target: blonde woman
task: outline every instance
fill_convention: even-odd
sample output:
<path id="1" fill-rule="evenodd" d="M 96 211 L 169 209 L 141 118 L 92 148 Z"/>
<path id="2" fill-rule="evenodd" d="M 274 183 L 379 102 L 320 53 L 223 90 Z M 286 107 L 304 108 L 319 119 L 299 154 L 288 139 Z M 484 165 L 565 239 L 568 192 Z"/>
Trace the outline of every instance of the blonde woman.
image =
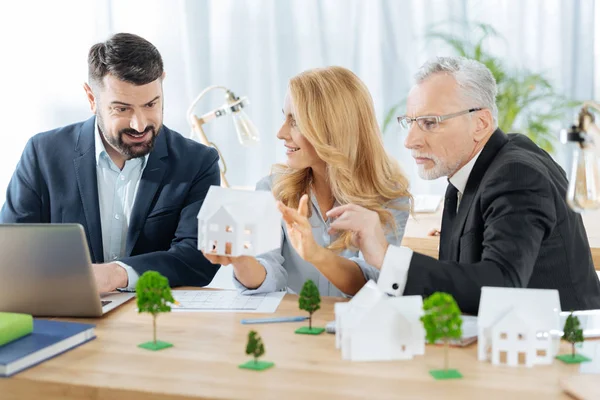
<path id="1" fill-rule="evenodd" d="M 386 231 L 389 244 L 400 245 L 410 208 L 410 196 L 407 179 L 396 162 L 385 152 L 369 92 L 357 76 L 345 68 L 330 67 L 306 71 L 291 79 L 283 105 L 284 122 L 277 135 L 286 148 L 287 164 L 274 166 L 272 174 L 257 183 L 257 190 L 270 190 L 280 202 L 280 209 L 284 215 L 280 248 L 256 257 L 241 256 L 236 258 L 205 255 L 212 263 L 225 265 L 233 264 L 236 285 L 246 294 L 287 290 L 297 294 L 306 280 L 311 278 L 317 285 L 321 295 L 330 296 L 354 295 L 371 278 L 377 280 L 379 271 L 366 263 L 354 245 L 351 232 L 329 233 L 330 221 L 325 214 L 336 205 L 357 204 L 377 212 Z M 293 222 L 289 216 L 292 211 L 300 223 Z"/>

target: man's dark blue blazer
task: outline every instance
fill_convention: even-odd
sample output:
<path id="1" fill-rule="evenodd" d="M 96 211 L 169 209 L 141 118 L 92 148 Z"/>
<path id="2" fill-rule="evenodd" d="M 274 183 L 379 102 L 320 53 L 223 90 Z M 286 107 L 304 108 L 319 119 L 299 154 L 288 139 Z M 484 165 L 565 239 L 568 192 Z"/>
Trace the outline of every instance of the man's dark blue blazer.
<path id="1" fill-rule="evenodd" d="M 190 140 L 163 126 L 156 138 L 154 148 L 150 154 L 138 188 L 126 240 L 126 256 L 119 260 L 132 267 L 140 275 L 148 270 L 157 271 L 168 278 L 171 286 L 203 286 L 209 284 L 219 267 L 208 262 L 197 248 L 197 214 L 211 185 L 220 185 L 220 174 L 216 150 Z M 7 189 L 6 201 L 0 213 L 0 223 L 80 223 L 85 230 L 91 258 L 94 263 L 104 263 L 96 170 L 95 139 L 95 116 L 86 121 L 35 135 L 27 144 Z"/>

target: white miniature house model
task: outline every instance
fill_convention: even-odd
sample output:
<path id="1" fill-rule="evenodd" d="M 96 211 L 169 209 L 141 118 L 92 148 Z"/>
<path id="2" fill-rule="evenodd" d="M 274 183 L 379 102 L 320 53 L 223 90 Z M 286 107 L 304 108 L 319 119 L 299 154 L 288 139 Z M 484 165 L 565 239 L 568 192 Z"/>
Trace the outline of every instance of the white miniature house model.
<path id="1" fill-rule="evenodd" d="M 198 215 L 198 249 L 210 254 L 237 257 L 243 255 L 258 255 L 280 247 L 281 239 L 281 215 L 276 206 L 276 202 L 271 192 L 265 191 L 253 191 L 234 189 L 211 185 Z"/>
<path id="2" fill-rule="evenodd" d="M 423 355 L 425 350 L 425 332 L 420 318 L 423 314 L 422 303 L 422 296 L 390 297 L 379 288 L 371 279 L 348 303 L 335 303 L 336 333 L 336 347 L 342 349 L 342 359 L 357 361 L 382 361 L 412 359 L 414 355 Z"/>
<path id="3" fill-rule="evenodd" d="M 555 334 L 560 331 L 560 303 L 558 290 L 487 287 L 483 287 L 478 314 L 478 359 L 482 361 L 489 360 L 495 365 L 504 365 L 513 366 L 524 365 L 528 367 L 535 365 L 551 364 L 558 350 L 560 337 Z"/>

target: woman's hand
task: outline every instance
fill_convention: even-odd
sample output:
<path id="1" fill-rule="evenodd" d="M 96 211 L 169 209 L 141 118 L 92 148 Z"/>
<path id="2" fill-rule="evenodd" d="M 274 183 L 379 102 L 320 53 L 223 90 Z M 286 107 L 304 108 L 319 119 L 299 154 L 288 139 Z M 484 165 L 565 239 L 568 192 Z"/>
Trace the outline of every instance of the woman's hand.
<path id="1" fill-rule="evenodd" d="M 300 200 L 299 205 L 297 210 L 286 206 L 280 202 L 276 204 L 281 213 L 286 225 L 290 242 L 301 258 L 310 263 L 314 263 L 322 253 L 324 248 L 315 242 L 312 232 L 312 228 L 308 219 L 308 195 L 304 194 Z"/>
<path id="2" fill-rule="evenodd" d="M 202 253 L 207 260 L 213 264 L 219 264 L 224 266 L 226 265 L 233 264 L 234 257 L 215 255 L 214 254 L 206 253 L 203 250 Z"/>
<path id="3" fill-rule="evenodd" d="M 242 256 L 234 257 L 217 255 L 203 252 L 203 254 L 207 260 L 214 264 L 219 264 L 223 266 L 231 264 L 233 265 L 233 272 L 237 280 L 248 289 L 256 289 L 263 283 L 266 277 L 266 270 L 254 256 Z"/>
<path id="4" fill-rule="evenodd" d="M 219 264 L 223 266 L 232 264 L 235 266 L 242 265 L 248 262 L 249 259 L 255 259 L 251 256 L 239 256 L 235 257 L 218 255 L 213 254 L 202 251 L 202 253 L 208 261 L 209 261 L 213 264 Z"/>

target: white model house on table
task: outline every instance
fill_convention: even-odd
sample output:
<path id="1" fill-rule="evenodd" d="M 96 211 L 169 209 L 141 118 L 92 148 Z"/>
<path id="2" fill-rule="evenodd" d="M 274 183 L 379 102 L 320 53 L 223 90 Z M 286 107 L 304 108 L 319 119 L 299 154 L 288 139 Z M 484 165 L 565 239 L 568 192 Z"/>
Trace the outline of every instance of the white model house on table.
<path id="1" fill-rule="evenodd" d="M 342 349 L 342 359 L 357 361 L 380 361 L 410 359 L 415 355 L 423 355 L 425 350 L 425 332 L 420 318 L 423 314 L 422 303 L 422 296 L 390 297 L 379 288 L 373 281 L 369 281 L 348 303 L 335 303 L 336 333 L 336 347 Z"/>
<path id="2" fill-rule="evenodd" d="M 271 192 L 265 191 L 253 191 L 211 186 L 198 214 L 198 249 L 210 254 L 237 257 L 243 255 L 258 255 L 280 247 L 281 239 L 281 215 L 276 206 L 276 202 Z"/>
<path id="3" fill-rule="evenodd" d="M 560 330 L 560 303 L 558 290 L 483 287 L 478 314 L 478 357 L 480 361 L 490 360 L 495 365 L 504 365 L 513 366 L 524 365 L 528 367 L 540 364 L 551 364 L 558 350 L 560 338 L 557 334 Z"/>

